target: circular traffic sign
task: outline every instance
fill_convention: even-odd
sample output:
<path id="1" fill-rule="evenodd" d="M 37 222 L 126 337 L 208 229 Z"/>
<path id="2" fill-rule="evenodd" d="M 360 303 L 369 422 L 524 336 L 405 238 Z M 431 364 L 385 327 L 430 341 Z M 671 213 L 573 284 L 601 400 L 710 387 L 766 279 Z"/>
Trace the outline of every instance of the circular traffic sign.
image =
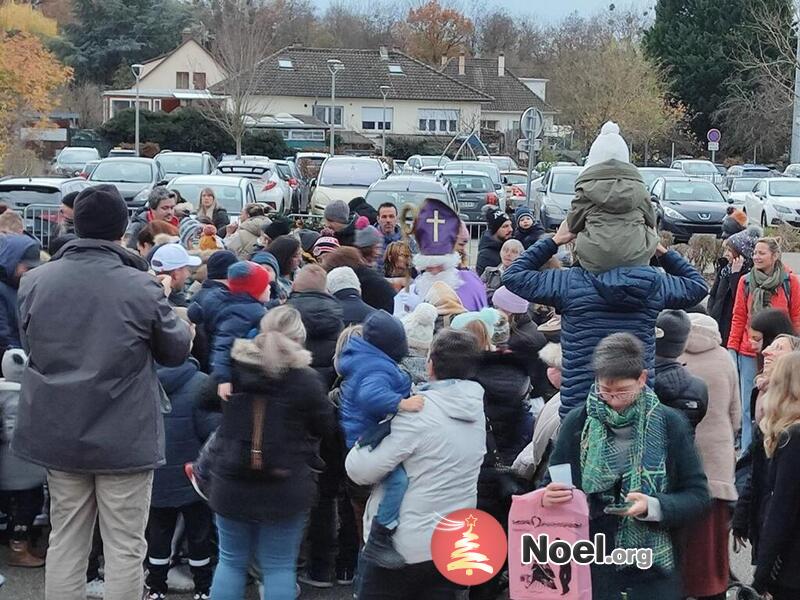
<path id="1" fill-rule="evenodd" d="M 541 111 L 534 107 L 530 107 L 525 110 L 520 119 L 520 127 L 524 137 L 530 140 L 537 138 L 541 135 L 544 127 L 544 118 Z"/>
<path id="2" fill-rule="evenodd" d="M 715 128 L 711 128 L 707 133 L 707 141 L 714 143 L 718 143 L 721 139 L 721 132 Z"/>

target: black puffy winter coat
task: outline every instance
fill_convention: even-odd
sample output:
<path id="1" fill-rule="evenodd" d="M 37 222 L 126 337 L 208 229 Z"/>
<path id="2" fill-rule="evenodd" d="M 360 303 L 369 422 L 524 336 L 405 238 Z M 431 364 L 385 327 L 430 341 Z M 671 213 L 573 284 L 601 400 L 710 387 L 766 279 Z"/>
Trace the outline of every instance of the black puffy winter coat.
<path id="1" fill-rule="evenodd" d="M 314 371 L 308 368 L 290 369 L 278 378 L 267 377 L 256 362 L 243 362 L 234 350 L 233 373 L 233 394 L 223 405 L 223 420 L 214 443 L 214 450 L 210 455 L 209 505 L 215 513 L 238 521 L 261 522 L 306 513 L 314 503 L 317 491 L 316 476 L 310 466 L 316 459 L 320 438 L 333 434 L 336 426 L 331 404 L 327 401 L 326 392 Z M 257 396 L 264 398 L 263 429 L 261 444 L 263 467 L 257 471 L 251 469 L 251 451 L 255 424 L 254 405 Z"/>
<path id="2" fill-rule="evenodd" d="M 708 390 L 704 381 L 690 373 L 681 363 L 674 359 L 656 356 L 655 365 L 655 380 L 653 389 L 661 402 L 666 405 L 677 410 L 686 416 L 694 429 L 705 416 L 708 405 Z"/>
<path id="3" fill-rule="evenodd" d="M 716 275 L 708 298 L 708 314 L 716 320 L 719 326 L 723 346 L 727 346 L 728 337 L 730 333 L 733 311 L 740 278 L 748 273 L 752 267 L 752 263 L 748 259 L 740 272 L 734 273 L 724 267 L 728 266 L 727 259 L 722 258 L 717 262 Z"/>
<path id="4" fill-rule="evenodd" d="M 479 249 L 476 264 L 476 271 L 479 276 L 482 275 L 484 270 L 489 267 L 495 267 L 501 264 L 501 257 L 500 252 L 504 242 L 499 240 L 487 230 L 484 233 L 479 243 Z"/>
<path id="5" fill-rule="evenodd" d="M 337 340 L 343 328 L 343 313 L 341 305 L 334 297 L 324 293 L 316 292 L 293 292 L 286 303 L 299 311 L 307 333 L 306 342 L 306 347 L 312 354 L 313 359 L 311 367 L 319 373 L 327 390 L 332 385 L 336 377 L 333 362 Z"/>

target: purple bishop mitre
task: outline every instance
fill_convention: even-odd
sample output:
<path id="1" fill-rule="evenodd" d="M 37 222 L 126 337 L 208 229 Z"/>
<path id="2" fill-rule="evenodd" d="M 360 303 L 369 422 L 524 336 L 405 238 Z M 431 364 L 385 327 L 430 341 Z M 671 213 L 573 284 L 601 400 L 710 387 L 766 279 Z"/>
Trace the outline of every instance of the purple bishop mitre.
<path id="1" fill-rule="evenodd" d="M 449 207 L 437 199 L 427 198 L 422 203 L 414 223 L 414 233 L 421 255 L 445 255 L 453 253 L 460 226 L 459 216 Z"/>

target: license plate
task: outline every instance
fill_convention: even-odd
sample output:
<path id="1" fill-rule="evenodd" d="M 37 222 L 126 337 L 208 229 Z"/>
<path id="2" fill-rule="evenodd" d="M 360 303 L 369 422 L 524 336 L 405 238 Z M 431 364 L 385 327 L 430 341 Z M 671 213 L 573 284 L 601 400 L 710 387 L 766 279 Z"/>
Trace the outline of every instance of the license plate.
<path id="1" fill-rule="evenodd" d="M 474 208 L 477 204 L 477 202 L 474 202 L 460 201 L 458 205 L 467 208 Z"/>

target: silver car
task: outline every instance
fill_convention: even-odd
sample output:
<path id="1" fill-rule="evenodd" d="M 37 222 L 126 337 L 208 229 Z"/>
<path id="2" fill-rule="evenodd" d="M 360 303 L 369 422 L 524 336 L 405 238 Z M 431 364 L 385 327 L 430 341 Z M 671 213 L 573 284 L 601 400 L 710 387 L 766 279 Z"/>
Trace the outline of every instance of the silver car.
<path id="1" fill-rule="evenodd" d="M 450 161 L 446 166 L 447 170 L 453 170 L 476 171 L 481 172 L 489 176 L 493 182 L 494 188 L 499 200 L 499 204 L 504 210 L 507 204 L 506 189 L 505 189 L 499 167 L 492 162 L 488 162 L 477 160 L 473 161 L 465 160 Z"/>
<path id="2" fill-rule="evenodd" d="M 244 206 L 256 202 L 256 193 L 252 180 L 244 177 L 213 175 L 187 175 L 173 178 L 167 185 L 168 189 L 178 191 L 182 197 L 197 208 L 199 204 L 201 191 L 205 188 L 211 188 L 214 192 L 218 205 L 227 211 L 232 222 L 236 222 Z"/>
<path id="3" fill-rule="evenodd" d="M 134 157 L 113 157 L 101 160 L 90 176 L 88 180 L 92 185 L 105 184 L 111 184 L 115 186 L 123 197 L 131 206 L 139 207 L 144 205 L 152 188 L 162 183 L 166 178 L 162 169 L 153 159 Z"/>
<path id="4" fill-rule="evenodd" d="M 256 202 L 268 205 L 274 212 L 284 212 L 291 204 L 291 197 L 292 191 L 288 184 L 280 178 L 275 165 L 269 159 L 259 158 L 243 157 L 240 159 L 224 160 L 217 165 L 214 175 L 225 175 L 237 177 L 244 177 L 252 180 L 256 190 Z"/>
<path id="5" fill-rule="evenodd" d="M 537 190 L 537 207 L 540 212 L 540 220 L 545 229 L 557 229 L 566 216 L 570 208 L 574 197 L 575 183 L 582 167 L 563 166 L 551 168 L 545 176 Z"/>
<path id="6" fill-rule="evenodd" d="M 62 177 L 73 177 L 81 173 L 88 162 L 101 159 L 97 149 L 90 147 L 64 147 L 53 160 L 50 166 L 50 170 L 54 175 Z"/>

